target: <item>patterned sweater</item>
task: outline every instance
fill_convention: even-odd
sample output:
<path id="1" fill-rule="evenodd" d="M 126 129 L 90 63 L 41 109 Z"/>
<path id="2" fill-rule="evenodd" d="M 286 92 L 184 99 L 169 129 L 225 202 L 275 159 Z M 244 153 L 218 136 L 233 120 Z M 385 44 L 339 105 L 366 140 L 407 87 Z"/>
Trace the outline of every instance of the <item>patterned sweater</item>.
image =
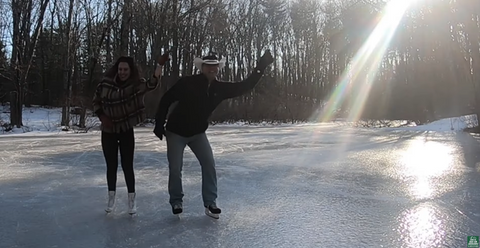
<path id="1" fill-rule="evenodd" d="M 98 85 L 93 100 L 93 110 L 99 117 L 102 113 L 110 118 L 114 127 L 108 128 L 101 125 L 101 130 L 110 133 L 119 133 L 124 132 L 144 121 L 146 117 L 145 111 L 144 97 L 147 92 L 154 90 L 158 87 L 159 83 L 158 79 L 153 76 L 150 80 L 141 79 L 140 82 L 135 82 L 129 81 L 119 84 L 116 82 L 116 78 L 104 78 Z"/>

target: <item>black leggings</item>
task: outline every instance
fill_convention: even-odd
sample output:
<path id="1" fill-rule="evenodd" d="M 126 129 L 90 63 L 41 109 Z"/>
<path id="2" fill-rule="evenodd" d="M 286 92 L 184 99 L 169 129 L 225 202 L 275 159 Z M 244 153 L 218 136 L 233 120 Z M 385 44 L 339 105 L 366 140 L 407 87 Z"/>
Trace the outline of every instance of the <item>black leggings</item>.
<path id="1" fill-rule="evenodd" d="M 120 149 L 121 163 L 128 191 L 128 193 L 135 193 L 135 181 L 133 165 L 135 142 L 134 133 L 133 128 L 127 131 L 122 133 L 110 133 L 102 132 L 101 139 L 104 156 L 106 161 L 107 169 L 106 178 L 107 176 L 108 191 L 116 191 L 118 160 L 118 151 Z"/>

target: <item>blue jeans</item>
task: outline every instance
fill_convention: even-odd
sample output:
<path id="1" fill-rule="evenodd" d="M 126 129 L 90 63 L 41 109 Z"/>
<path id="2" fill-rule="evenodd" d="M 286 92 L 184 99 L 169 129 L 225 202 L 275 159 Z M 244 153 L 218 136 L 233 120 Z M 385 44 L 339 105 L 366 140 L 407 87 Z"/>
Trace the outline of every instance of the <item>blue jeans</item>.
<path id="1" fill-rule="evenodd" d="M 168 131 L 166 131 L 167 151 L 167 157 L 169 165 L 169 176 L 168 189 L 170 197 L 169 201 L 172 206 L 177 203 L 182 203 L 184 194 L 182 184 L 182 176 L 183 158 L 185 147 L 188 145 L 198 160 L 201 166 L 202 178 L 202 196 L 205 207 L 216 202 L 217 194 L 217 180 L 214 157 L 210 144 L 205 133 L 198 134 L 191 137 L 184 137 Z"/>

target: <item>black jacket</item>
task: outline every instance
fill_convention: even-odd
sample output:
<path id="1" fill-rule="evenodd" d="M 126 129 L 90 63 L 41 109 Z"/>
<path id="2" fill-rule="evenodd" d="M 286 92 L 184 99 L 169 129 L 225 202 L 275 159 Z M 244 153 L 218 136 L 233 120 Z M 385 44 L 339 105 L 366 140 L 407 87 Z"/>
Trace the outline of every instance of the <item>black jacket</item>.
<path id="1" fill-rule="evenodd" d="M 223 100 L 243 95 L 245 93 L 254 88 L 261 78 L 263 74 L 263 70 L 256 69 L 249 77 L 240 82 L 223 82 L 215 80 L 209 85 L 207 77 L 203 74 L 183 77 L 176 82 L 165 94 L 162 98 L 157 109 L 156 122 L 156 127 L 163 127 L 167 118 L 167 113 L 169 113 L 169 108 L 174 102 L 178 102 L 174 108 L 170 112 L 166 126 L 166 130 L 185 137 L 189 137 L 206 131 L 209 125 L 208 120 L 210 116 L 215 109 Z"/>

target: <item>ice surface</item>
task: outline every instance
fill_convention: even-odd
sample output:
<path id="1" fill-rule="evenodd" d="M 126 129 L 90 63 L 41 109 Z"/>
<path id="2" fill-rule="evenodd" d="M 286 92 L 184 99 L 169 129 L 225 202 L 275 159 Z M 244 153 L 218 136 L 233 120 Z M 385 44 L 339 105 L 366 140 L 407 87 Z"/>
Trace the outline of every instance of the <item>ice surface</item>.
<path id="1" fill-rule="evenodd" d="M 310 125 L 282 126 L 283 127 L 214 126 L 208 132 L 217 161 L 219 194 L 218 204 L 224 210 L 218 221 L 204 215 L 201 199 L 201 184 L 200 167 L 191 152 L 187 149 L 184 168 L 185 214 L 180 220 L 172 215 L 168 204 L 165 142 L 157 139 L 148 128 L 137 128 L 135 160 L 138 216 L 132 219 L 127 213 L 127 194 L 122 172 L 119 167 L 117 204 L 113 214 L 105 215 L 107 192 L 105 178 L 105 168 L 98 131 L 85 134 L 51 134 L 47 136 L 23 135 L 0 136 L 0 187 L 2 220 L 0 224 L 0 247 L 225 247 L 466 247 L 467 236 L 480 234 L 480 187 L 479 146 L 476 137 L 460 132 L 430 132 L 414 130 L 365 129 L 344 127 L 333 124 Z"/>

